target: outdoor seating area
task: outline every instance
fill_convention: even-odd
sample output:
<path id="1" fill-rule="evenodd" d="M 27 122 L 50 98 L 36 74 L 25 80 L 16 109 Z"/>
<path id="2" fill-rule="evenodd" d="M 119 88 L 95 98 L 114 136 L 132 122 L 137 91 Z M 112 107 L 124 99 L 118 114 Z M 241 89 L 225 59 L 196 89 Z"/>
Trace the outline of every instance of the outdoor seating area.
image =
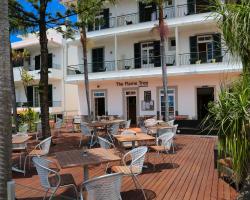
<path id="1" fill-rule="evenodd" d="M 156 199 L 234 199 L 237 193 L 233 186 L 218 176 L 218 172 L 215 168 L 213 151 L 218 137 L 210 136 L 203 136 L 181 135 L 176 134 L 178 126 L 174 121 L 165 122 L 151 118 L 144 120 L 140 128 L 130 128 L 130 120 L 103 118 L 96 121 L 88 122 L 80 122 L 80 131 L 76 132 L 69 130 L 69 125 L 61 120 L 57 120 L 52 131 L 52 136 L 44 140 L 38 140 L 35 133 L 31 136 L 26 130 L 13 136 L 13 176 L 16 183 L 16 199 L 21 200 L 58 199 Z"/>

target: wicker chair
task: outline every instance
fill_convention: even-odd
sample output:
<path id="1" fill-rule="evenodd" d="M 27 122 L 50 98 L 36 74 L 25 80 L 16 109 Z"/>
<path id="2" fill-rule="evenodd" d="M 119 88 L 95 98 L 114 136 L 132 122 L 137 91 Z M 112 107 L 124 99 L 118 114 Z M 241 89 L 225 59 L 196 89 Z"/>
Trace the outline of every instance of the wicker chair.
<path id="1" fill-rule="evenodd" d="M 79 147 L 81 147 L 83 136 L 90 137 L 91 137 L 90 143 L 90 147 L 92 147 L 93 140 L 94 136 L 91 130 L 87 125 L 88 124 L 83 123 L 82 122 L 80 126 L 81 130 L 81 136 L 80 140 Z"/>
<path id="2" fill-rule="evenodd" d="M 127 120 L 124 125 L 124 129 L 127 130 L 130 128 L 131 120 Z"/>
<path id="3" fill-rule="evenodd" d="M 21 125 L 19 128 L 19 132 L 23 133 L 27 133 L 29 128 L 28 124 L 24 123 L 26 124 Z"/>
<path id="4" fill-rule="evenodd" d="M 80 188 L 80 196 L 82 200 L 83 198 L 83 194 L 82 196 L 83 189 L 86 189 L 87 193 L 87 199 L 90 200 L 120 200 L 122 199 L 120 194 L 122 178 L 123 174 L 119 173 L 114 173 L 116 174 L 110 174 L 94 178 L 90 180 L 83 182 Z"/>
<path id="5" fill-rule="evenodd" d="M 122 132 L 121 131 L 121 135 L 136 135 L 136 132 L 132 130 L 126 130 Z M 132 146 L 132 142 L 122 142 L 121 145 L 123 148 L 131 148 Z M 138 146 L 138 142 L 135 142 L 135 146 Z"/>
<path id="6" fill-rule="evenodd" d="M 174 133 L 172 133 L 168 132 L 164 134 L 160 136 L 159 136 L 157 141 L 162 144 L 158 145 L 152 146 L 149 146 L 149 149 L 157 152 L 159 157 L 160 155 L 162 155 L 163 162 L 164 160 L 165 162 L 164 158 L 164 154 L 166 153 L 169 154 L 170 152 L 171 146 L 173 145 L 173 141 Z M 171 157 L 170 157 L 172 165 L 173 167 L 173 163 Z M 155 169 L 155 165 L 154 163 L 154 167 Z"/>
<path id="7" fill-rule="evenodd" d="M 55 124 L 55 134 L 57 137 L 60 133 L 62 127 L 63 121 L 61 119 L 57 119 L 56 123 Z"/>
<path id="8" fill-rule="evenodd" d="M 142 170 L 145 158 L 146 153 L 148 149 L 147 147 L 143 146 L 136 148 L 126 153 L 123 157 L 123 166 L 114 166 L 111 168 L 113 172 L 125 174 L 123 175 L 127 176 L 131 176 L 136 187 L 137 189 L 138 187 L 137 185 L 139 185 L 140 190 L 141 188 L 144 197 L 146 200 L 146 196 L 142 186 L 136 176 L 142 173 Z M 132 159 L 130 165 L 127 165 L 126 162 L 127 157 L 129 157 Z"/>
<path id="9" fill-rule="evenodd" d="M 24 161 L 24 176 L 26 172 L 26 164 L 28 157 L 29 159 L 29 167 L 30 165 L 30 158 L 33 157 L 39 157 L 48 155 L 50 148 L 52 137 L 49 137 L 42 141 L 37 145 L 36 145 L 34 149 L 27 154 Z"/>
<path id="10" fill-rule="evenodd" d="M 70 174 L 64 174 L 60 175 L 58 171 L 60 170 L 53 170 L 49 168 L 49 165 L 53 164 L 53 162 L 40 157 L 35 157 L 31 160 L 33 160 L 34 165 L 36 168 L 40 181 L 42 187 L 45 188 L 46 192 L 43 198 L 45 200 L 50 189 L 52 192 L 49 199 L 49 200 L 53 199 L 59 187 L 69 187 L 73 188 L 76 195 L 76 199 L 78 199 L 78 194 L 77 187 L 74 180 L 73 176 Z"/>

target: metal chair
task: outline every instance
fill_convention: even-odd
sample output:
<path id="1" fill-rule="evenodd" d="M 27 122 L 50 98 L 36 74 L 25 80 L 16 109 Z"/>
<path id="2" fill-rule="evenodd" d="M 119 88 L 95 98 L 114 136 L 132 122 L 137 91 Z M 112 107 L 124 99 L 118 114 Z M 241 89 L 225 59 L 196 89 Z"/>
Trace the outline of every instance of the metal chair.
<path id="1" fill-rule="evenodd" d="M 81 200 L 83 199 L 83 194 L 82 196 L 83 189 L 86 189 L 87 193 L 87 199 L 90 200 L 120 200 L 122 199 L 120 194 L 121 190 L 121 186 L 122 178 L 123 174 L 119 173 L 113 173 L 115 174 L 110 174 L 94 178 L 90 180 L 83 182 L 80 188 L 80 194 Z"/>
<path id="2" fill-rule="evenodd" d="M 124 125 L 125 130 L 128 130 L 130 128 L 131 120 L 127 120 L 125 123 L 125 127 Z"/>
<path id="3" fill-rule="evenodd" d="M 26 164 L 28 157 L 29 159 L 29 167 L 30 165 L 30 158 L 33 157 L 39 157 L 48 155 L 50 148 L 52 137 L 48 137 L 50 138 L 47 138 L 42 141 L 37 145 L 36 145 L 34 149 L 27 154 L 24 161 L 24 176 L 26 172 Z"/>
<path id="4" fill-rule="evenodd" d="M 174 120 L 171 120 L 166 123 L 170 126 L 174 126 Z"/>
<path id="5" fill-rule="evenodd" d="M 33 160 L 32 158 L 35 167 L 36 167 L 37 172 L 40 179 L 41 186 L 46 189 L 46 192 L 43 198 L 43 200 L 45 200 L 50 189 L 52 192 L 49 199 L 49 200 L 53 199 L 59 187 L 69 187 L 73 188 L 76 195 L 77 200 L 78 198 L 78 194 L 77 187 L 74 180 L 73 176 L 70 174 L 64 174 L 60 175 L 58 171 L 60 170 L 53 170 L 49 168 L 49 165 L 53 164 L 53 162 L 49 160 L 39 157 L 33 157 Z"/>
<path id="6" fill-rule="evenodd" d="M 164 161 L 164 156 L 162 156 L 166 153 L 169 154 L 172 144 L 173 146 L 173 141 L 174 133 L 166 132 L 166 133 L 160 136 L 159 136 L 157 141 L 161 143 L 160 145 L 158 144 L 154 146 L 149 146 L 149 149 L 157 152 L 158 154 L 158 156 L 160 156 L 160 152 L 161 153 L 163 161 Z M 171 157 L 170 157 L 172 165 L 173 165 L 173 163 Z M 154 163 L 154 167 L 155 169 L 155 165 Z"/>
<path id="7" fill-rule="evenodd" d="M 22 124 L 19 128 L 19 132 L 23 133 L 27 133 L 29 128 L 29 125 L 25 123 L 26 124 Z"/>
<path id="8" fill-rule="evenodd" d="M 94 136 L 91 130 L 87 125 L 86 123 L 81 123 L 80 127 L 81 131 L 81 136 L 80 140 L 79 147 L 81 147 L 83 136 L 90 137 L 91 137 L 90 146 L 91 148 L 93 144 L 93 138 Z"/>
<path id="9" fill-rule="evenodd" d="M 111 168 L 113 172 L 125 174 L 123 175 L 127 176 L 131 176 L 136 187 L 137 188 L 138 188 L 137 185 L 138 183 L 140 190 L 141 188 L 144 197 L 146 200 L 146 196 L 142 186 L 136 176 L 142 173 L 142 170 L 145 158 L 146 153 L 148 149 L 147 147 L 143 146 L 136 148 L 128 152 L 124 155 L 122 160 L 123 162 L 123 166 L 112 166 L 112 168 Z M 127 157 L 131 157 L 131 161 L 130 165 L 127 165 L 126 162 Z"/>
<path id="10" fill-rule="evenodd" d="M 36 140 L 37 142 L 42 133 L 42 126 L 41 122 L 37 122 L 37 127 L 36 125 L 37 130 L 35 131 L 37 131 L 36 136 Z"/>
<path id="11" fill-rule="evenodd" d="M 56 123 L 55 124 L 55 134 L 57 137 L 60 133 L 62 126 L 63 121 L 61 119 L 57 119 Z"/>
<path id="12" fill-rule="evenodd" d="M 112 143 L 114 144 L 113 136 L 118 134 L 119 132 L 119 124 L 117 123 L 115 124 L 114 124 L 111 126 L 109 132 L 108 130 L 108 135 Z"/>
<path id="13" fill-rule="evenodd" d="M 121 131 L 121 135 L 136 135 L 136 132 L 132 130 L 126 130 L 122 132 Z M 131 148 L 132 146 L 132 142 L 123 142 L 121 143 L 122 147 L 127 148 Z M 135 146 L 138 146 L 138 142 L 135 142 Z"/>

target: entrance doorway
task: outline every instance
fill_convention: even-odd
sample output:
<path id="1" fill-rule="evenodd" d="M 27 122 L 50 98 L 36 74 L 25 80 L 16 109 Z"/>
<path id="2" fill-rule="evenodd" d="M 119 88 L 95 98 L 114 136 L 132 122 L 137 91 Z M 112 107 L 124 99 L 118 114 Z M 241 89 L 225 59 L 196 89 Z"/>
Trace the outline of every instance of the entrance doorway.
<path id="1" fill-rule="evenodd" d="M 214 88 L 212 87 L 206 87 L 202 88 L 197 88 L 197 108 L 198 120 L 202 120 L 208 113 L 208 106 L 209 102 L 215 101 L 214 100 Z"/>
<path id="2" fill-rule="evenodd" d="M 137 94 L 136 90 L 128 90 L 130 91 L 125 91 L 125 99 L 126 111 L 125 109 L 127 120 L 131 119 L 129 120 L 131 120 L 131 125 L 136 125 L 137 121 L 136 117 L 137 115 Z"/>
<path id="3" fill-rule="evenodd" d="M 96 91 L 96 93 L 95 91 L 93 95 L 94 101 L 94 113 L 95 117 L 100 116 L 102 116 L 106 114 L 106 101 L 105 97 L 106 97 L 105 91 Z"/>

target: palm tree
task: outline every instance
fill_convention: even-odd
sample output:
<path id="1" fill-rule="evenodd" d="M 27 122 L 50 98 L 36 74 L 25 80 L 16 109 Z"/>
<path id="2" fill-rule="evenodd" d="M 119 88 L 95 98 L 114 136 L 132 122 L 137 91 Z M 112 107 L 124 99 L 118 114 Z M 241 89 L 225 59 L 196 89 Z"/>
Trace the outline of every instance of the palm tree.
<path id="1" fill-rule="evenodd" d="M 114 4 L 117 0 L 102 1 L 104 0 L 79 0 L 75 3 L 68 5 L 70 9 L 78 15 L 78 19 L 77 23 L 72 26 L 76 27 L 75 26 L 79 29 L 80 33 L 80 41 L 82 46 L 83 58 L 84 73 L 85 89 L 86 98 L 87 104 L 88 116 L 88 120 L 91 120 L 92 116 L 91 115 L 90 103 L 89 88 L 88 70 L 87 53 L 87 39 L 86 30 L 88 26 L 94 24 L 96 15 L 100 12 L 104 4 L 105 3 L 109 2 Z"/>
<path id="2" fill-rule="evenodd" d="M 8 9 L 8 0 L 1 0 L 0 3 L 0 39 L 1 43 L 0 48 L 0 156 L 0 196 L 0 200 L 7 200 L 7 183 L 11 178 L 11 155 L 12 149 L 11 144 L 12 140 L 11 131 L 11 103 L 10 98 L 11 100 L 10 69 L 10 53 L 9 32 Z"/>
<path id="3" fill-rule="evenodd" d="M 158 6 L 159 12 L 159 17 L 158 22 L 159 20 L 159 25 L 156 27 L 160 36 L 160 47 L 161 57 L 162 75 L 163 93 L 164 93 L 163 100 L 165 107 L 164 113 L 165 113 L 164 117 L 165 121 L 169 121 L 169 106 L 167 90 L 168 85 L 167 76 L 167 70 L 165 58 L 166 44 L 166 40 L 168 36 L 168 28 L 164 20 L 164 15 L 163 11 L 164 5 L 165 0 L 141 0 L 142 2 L 147 3 L 154 3 Z"/>

